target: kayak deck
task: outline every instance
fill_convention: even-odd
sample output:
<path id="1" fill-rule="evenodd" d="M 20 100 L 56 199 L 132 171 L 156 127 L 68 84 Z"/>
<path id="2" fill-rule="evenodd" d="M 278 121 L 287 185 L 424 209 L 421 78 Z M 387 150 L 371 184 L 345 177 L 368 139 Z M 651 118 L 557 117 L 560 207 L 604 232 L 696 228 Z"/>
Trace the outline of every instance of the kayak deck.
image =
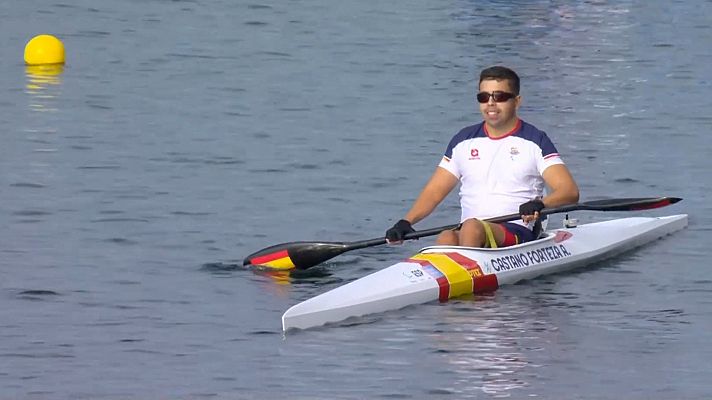
<path id="1" fill-rule="evenodd" d="M 545 237 L 535 241 L 498 249 L 471 248 L 456 246 L 429 246 L 408 259 L 302 302 L 288 309 L 282 317 L 283 330 L 297 328 L 304 329 L 359 316 L 387 311 L 436 300 L 445 301 L 451 298 L 474 293 L 492 292 L 500 286 L 580 267 L 605 258 L 609 258 L 684 228 L 687 224 L 687 214 L 662 217 L 637 217 L 618 219 L 581 225 L 577 227 L 548 230 Z"/>

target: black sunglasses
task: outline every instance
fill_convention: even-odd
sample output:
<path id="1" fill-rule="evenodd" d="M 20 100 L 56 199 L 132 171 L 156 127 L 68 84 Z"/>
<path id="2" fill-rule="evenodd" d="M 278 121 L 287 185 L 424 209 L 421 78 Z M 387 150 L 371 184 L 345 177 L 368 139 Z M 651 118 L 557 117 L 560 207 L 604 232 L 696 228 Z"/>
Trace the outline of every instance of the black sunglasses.
<path id="1" fill-rule="evenodd" d="M 477 101 L 484 104 L 489 102 L 490 98 L 493 98 L 495 102 L 499 103 L 500 102 L 505 102 L 517 96 L 512 93 L 501 91 L 494 91 L 490 93 L 488 92 L 481 92 L 477 93 Z"/>

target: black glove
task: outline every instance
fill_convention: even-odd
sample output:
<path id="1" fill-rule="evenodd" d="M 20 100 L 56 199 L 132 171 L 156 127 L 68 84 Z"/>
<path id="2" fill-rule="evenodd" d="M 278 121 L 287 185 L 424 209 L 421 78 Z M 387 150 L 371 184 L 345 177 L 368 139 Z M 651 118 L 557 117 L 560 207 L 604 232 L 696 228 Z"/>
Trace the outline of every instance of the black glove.
<path id="1" fill-rule="evenodd" d="M 546 207 L 540 199 L 535 199 L 522 204 L 519 207 L 519 214 L 523 216 L 528 215 L 533 215 L 537 212 L 539 212 Z"/>
<path id="2" fill-rule="evenodd" d="M 391 228 L 386 231 L 386 238 L 388 242 L 400 242 L 404 240 L 404 236 L 408 233 L 415 232 L 411 225 L 409 221 L 401 219 Z"/>

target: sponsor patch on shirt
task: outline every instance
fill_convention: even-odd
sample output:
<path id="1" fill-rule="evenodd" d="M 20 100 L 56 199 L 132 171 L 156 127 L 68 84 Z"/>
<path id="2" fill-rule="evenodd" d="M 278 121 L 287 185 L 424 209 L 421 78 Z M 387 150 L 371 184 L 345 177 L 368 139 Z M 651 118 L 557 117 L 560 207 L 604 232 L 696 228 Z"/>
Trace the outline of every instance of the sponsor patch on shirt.
<path id="1" fill-rule="evenodd" d="M 477 148 L 474 148 L 470 150 L 470 155 L 469 160 L 473 160 L 480 159 L 479 154 L 479 152 Z"/>

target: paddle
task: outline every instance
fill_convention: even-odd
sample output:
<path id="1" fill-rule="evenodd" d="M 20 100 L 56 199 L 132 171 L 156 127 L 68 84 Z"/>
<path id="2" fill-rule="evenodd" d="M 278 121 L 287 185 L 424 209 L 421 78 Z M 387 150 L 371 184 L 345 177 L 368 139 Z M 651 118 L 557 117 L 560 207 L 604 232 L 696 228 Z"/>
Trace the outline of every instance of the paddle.
<path id="1" fill-rule="evenodd" d="M 292 242 L 275 245 L 264 249 L 250 255 L 244 260 L 244 265 L 258 265 L 278 269 L 306 269 L 349 251 L 369 247 L 382 245 L 386 243 L 385 237 L 353 242 Z M 599 211 L 633 211 L 651 209 L 662 207 L 676 203 L 683 199 L 674 197 L 660 197 L 656 198 L 626 198 L 599 200 L 591 201 L 551 208 L 544 208 L 539 215 L 546 215 L 580 210 Z M 445 230 L 456 229 L 461 224 L 454 224 L 413 232 L 405 235 L 406 240 L 436 235 Z M 517 213 L 488 219 L 487 222 L 502 223 L 519 219 L 522 216 Z"/>

